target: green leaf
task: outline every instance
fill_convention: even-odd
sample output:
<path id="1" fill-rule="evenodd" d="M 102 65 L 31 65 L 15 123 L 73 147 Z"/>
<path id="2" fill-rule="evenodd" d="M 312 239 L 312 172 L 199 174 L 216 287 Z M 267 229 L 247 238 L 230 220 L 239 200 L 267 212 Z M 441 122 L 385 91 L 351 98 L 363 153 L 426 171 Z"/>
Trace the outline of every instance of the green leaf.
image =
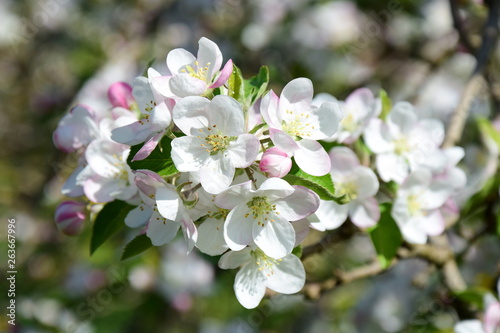
<path id="1" fill-rule="evenodd" d="M 377 252 L 378 258 L 383 268 L 389 267 L 391 261 L 395 256 L 403 240 L 399 229 L 391 214 L 392 205 L 389 203 L 385 203 L 380 206 L 381 216 L 378 224 L 369 231 L 372 241 Z"/>
<path id="2" fill-rule="evenodd" d="M 303 257 L 302 256 L 303 250 L 302 245 L 299 244 L 299 245 L 292 250 L 292 254 L 298 257 L 299 258 Z"/>
<path id="3" fill-rule="evenodd" d="M 480 132 L 492 139 L 497 145 L 500 149 L 500 132 L 495 129 L 495 128 L 489 120 L 485 118 L 479 118 L 476 120 L 479 128 Z"/>
<path id="4" fill-rule="evenodd" d="M 476 287 L 475 287 L 460 291 L 455 293 L 457 297 L 461 300 L 465 302 L 476 306 L 479 310 L 483 310 L 484 308 L 484 296 L 489 293 L 490 293 L 490 291 L 484 288 Z"/>
<path id="5" fill-rule="evenodd" d="M 379 95 L 382 105 L 382 110 L 380 116 L 381 119 L 384 120 L 386 119 L 392 107 L 392 102 L 390 98 L 389 98 L 387 94 L 384 90 L 380 90 Z"/>
<path id="6" fill-rule="evenodd" d="M 344 204 L 350 202 L 349 198 L 345 195 L 341 196 L 336 196 L 335 191 L 335 187 L 330 175 L 329 174 L 322 176 L 313 176 L 306 173 L 298 168 L 295 162 L 289 174 L 282 178 L 292 185 L 298 185 L 306 187 L 313 191 L 323 200 L 331 201 L 335 201 L 340 204 Z"/>
<path id="7" fill-rule="evenodd" d="M 158 145 L 145 160 L 133 161 L 131 160 L 140 149 L 143 145 L 142 144 L 133 146 L 131 147 L 131 151 L 127 160 L 128 165 L 130 166 L 132 170 L 147 169 L 158 173 L 160 176 L 167 177 L 177 174 L 178 172 L 171 158 L 171 140 L 168 136 L 164 136 Z"/>
<path id="8" fill-rule="evenodd" d="M 90 253 L 91 255 L 107 240 L 121 229 L 125 225 L 124 222 L 126 215 L 135 207 L 122 201 L 116 200 L 106 204 L 98 214 L 93 224 L 90 247 Z"/>
<path id="9" fill-rule="evenodd" d="M 137 236 L 128 243 L 127 244 L 124 249 L 122 253 L 121 260 L 125 260 L 141 253 L 153 246 L 150 239 L 149 238 L 146 234 L 142 234 Z"/>
<path id="10" fill-rule="evenodd" d="M 256 100 L 264 95 L 266 91 L 269 80 L 269 70 L 267 66 L 262 66 L 259 71 L 257 75 L 250 78 L 251 79 L 244 80 L 244 88 L 246 103 L 249 108 Z"/>
<path id="11" fill-rule="evenodd" d="M 244 102 L 244 80 L 240 69 L 235 65 L 233 65 L 233 71 L 228 80 L 228 95 L 243 104 Z"/>

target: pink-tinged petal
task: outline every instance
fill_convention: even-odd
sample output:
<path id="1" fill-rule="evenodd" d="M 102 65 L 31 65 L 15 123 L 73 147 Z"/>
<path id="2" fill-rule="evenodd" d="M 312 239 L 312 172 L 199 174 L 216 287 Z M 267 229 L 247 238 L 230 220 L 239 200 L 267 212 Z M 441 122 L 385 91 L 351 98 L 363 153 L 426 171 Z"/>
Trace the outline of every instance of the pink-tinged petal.
<path id="1" fill-rule="evenodd" d="M 454 333 L 485 333 L 483 329 L 481 321 L 477 320 L 467 320 L 459 322 L 455 325 L 454 329 Z"/>
<path id="2" fill-rule="evenodd" d="M 271 216 L 273 221 L 266 222 L 263 226 L 253 222 L 252 235 L 255 243 L 266 255 L 275 259 L 280 259 L 292 252 L 295 242 L 295 232 L 291 224 L 284 218 L 279 215 Z"/>
<path id="3" fill-rule="evenodd" d="M 134 99 L 132 95 L 132 87 L 128 84 L 124 82 L 116 82 L 109 87 L 107 94 L 109 100 L 113 107 L 122 107 L 126 109 L 130 108 L 130 104 L 134 102 Z"/>
<path id="4" fill-rule="evenodd" d="M 251 254 L 251 248 L 246 248 L 238 252 L 233 251 L 229 251 L 224 254 L 220 259 L 218 263 L 219 268 L 224 269 L 235 269 L 243 265 L 249 264 L 252 259 Z"/>
<path id="5" fill-rule="evenodd" d="M 183 205 L 177 192 L 173 186 L 169 187 L 163 186 L 165 187 L 159 187 L 156 192 L 156 200 L 158 211 L 162 216 L 169 220 L 176 221 L 179 219 L 180 210 L 183 209 Z"/>
<path id="6" fill-rule="evenodd" d="M 199 171 L 209 160 L 211 156 L 206 147 L 202 146 L 206 143 L 205 140 L 192 136 L 186 136 L 182 137 L 176 138 L 171 143 L 172 146 L 171 157 L 177 169 L 181 172 Z"/>
<path id="7" fill-rule="evenodd" d="M 330 158 L 322 146 L 316 141 L 303 139 L 297 142 L 299 149 L 294 152 L 295 161 L 300 168 L 305 172 L 311 175 L 316 176 L 322 176 L 329 173 L 331 169 L 331 165 Z"/>
<path id="8" fill-rule="evenodd" d="M 195 77 L 193 77 L 188 74 L 183 74 L 176 75 L 171 77 L 169 81 L 170 89 L 175 95 L 179 97 L 196 96 L 202 95 L 206 91 L 207 87 L 207 83 Z"/>
<path id="9" fill-rule="evenodd" d="M 485 333 L 495 333 L 500 327 L 500 302 L 495 302 L 490 304 L 486 310 L 484 317 L 484 325 Z"/>
<path id="10" fill-rule="evenodd" d="M 62 188 L 61 193 L 66 196 L 71 197 L 78 197 L 84 195 L 83 188 L 80 184 L 77 183 L 77 178 L 82 171 L 84 170 L 84 166 L 78 166 L 71 174 L 67 179 Z"/>
<path id="11" fill-rule="evenodd" d="M 257 266 L 250 264 L 246 265 L 236 274 L 234 286 L 235 294 L 241 305 L 248 309 L 252 309 L 258 306 L 264 296 L 266 287 L 264 275 L 255 267 Z"/>
<path id="12" fill-rule="evenodd" d="M 354 91 L 345 99 L 346 107 L 353 111 L 353 115 L 358 119 L 362 119 L 368 116 L 377 116 L 376 111 L 377 111 L 375 98 L 371 90 L 367 88 L 359 88 Z"/>
<path id="13" fill-rule="evenodd" d="M 281 129 L 282 118 L 279 109 L 279 99 L 272 89 L 262 99 L 260 107 L 260 112 L 263 118 L 268 125 L 272 128 Z"/>
<path id="14" fill-rule="evenodd" d="M 154 92 L 157 96 L 161 96 L 161 98 L 171 98 L 175 97 L 174 93 L 171 91 L 170 86 L 170 80 L 173 76 L 156 76 L 152 77 L 150 74 L 149 77 L 150 84 Z"/>
<path id="15" fill-rule="evenodd" d="M 168 68 L 172 74 L 179 74 L 182 69 L 187 65 L 193 64 L 196 60 L 195 56 L 186 50 L 181 48 L 177 48 L 169 52 L 166 59 L 166 63 Z"/>
<path id="16" fill-rule="evenodd" d="M 231 186 L 226 190 L 217 195 L 215 199 L 215 205 L 221 208 L 228 209 L 232 209 L 238 205 L 245 202 L 251 200 L 251 195 L 250 191 L 252 188 L 252 184 L 250 180 L 243 183 L 236 185 Z"/>
<path id="17" fill-rule="evenodd" d="M 292 194 L 280 200 L 275 201 L 276 207 L 276 211 L 289 221 L 295 221 L 306 217 L 312 214 L 318 209 L 320 202 L 318 195 L 312 191 L 304 187 L 300 186 L 292 186 L 296 189 Z"/>
<path id="18" fill-rule="evenodd" d="M 331 161 L 332 170 L 330 171 L 333 173 L 342 172 L 340 173 L 351 172 L 355 168 L 360 165 L 359 160 L 355 153 L 350 149 L 346 147 L 342 147 L 338 146 L 340 147 L 335 147 L 330 150 L 329 154 Z"/>
<path id="19" fill-rule="evenodd" d="M 240 104 L 234 98 L 224 95 L 217 95 L 212 100 L 209 106 L 209 113 L 208 111 L 209 122 L 212 127 L 212 131 L 219 131 L 225 135 L 232 136 L 237 136 L 243 133 L 244 127 L 244 114 Z"/>
<path id="20" fill-rule="evenodd" d="M 269 129 L 271 139 L 275 145 L 275 146 L 291 155 L 293 155 L 293 153 L 299 149 L 299 147 L 297 143 L 291 136 L 284 132 L 280 130 L 272 128 Z"/>
<path id="21" fill-rule="evenodd" d="M 56 209 L 55 216 L 55 220 L 57 228 L 63 233 L 70 236 L 78 234 L 81 230 L 86 217 L 85 212 L 86 208 L 84 203 L 73 201 L 65 201 L 60 204 Z"/>
<path id="22" fill-rule="evenodd" d="M 212 89 L 217 88 L 225 84 L 231 75 L 233 70 L 233 64 L 232 59 L 228 60 L 225 66 L 224 66 L 215 82 L 208 88 Z"/>
<path id="23" fill-rule="evenodd" d="M 340 205 L 333 201 L 326 201 L 320 200 L 319 207 L 313 216 L 307 219 L 313 222 L 316 222 L 315 215 L 319 220 L 319 222 L 323 225 L 326 230 L 332 230 L 337 228 L 345 222 L 347 218 L 350 204 Z"/>
<path id="24" fill-rule="evenodd" d="M 53 141 L 56 147 L 60 150 L 67 153 L 75 151 L 78 149 L 87 145 L 92 141 L 100 137 L 99 129 L 95 120 L 94 114 L 92 110 L 82 105 L 78 105 L 71 109 L 69 114 L 65 115 L 60 121 L 57 128 L 53 134 Z"/>
<path id="25" fill-rule="evenodd" d="M 254 163 L 256 158 L 259 152 L 260 147 L 260 143 L 258 139 L 255 135 L 251 134 L 240 134 L 235 141 L 231 141 L 227 150 L 227 156 L 233 163 L 234 167 L 239 168 L 244 168 L 248 167 Z"/>
<path id="26" fill-rule="evenodd" d="M 364 140 L 369 149 L 375 154 L 379 154 L 391 152 L 394 150 L 394 145 L 392 142 L 394 139 L 389 131 L 388 127 L 381 119 L 375 118 L 377 119 L 371 119 L 368 124 L 364 131 Z"/>
<path id="27" fill-rule="evenodd" d="M 208 109 L 210 102 L 208 99 L 197 96 L 192 96 L 183 99 L 176 104 L 172 112 L 174 124 L 187 135 L 199 135 L 199 129 L 205 129 L 209 126 Z"/>
<path id="28" fill-rule="evenodd" d="M 132 161 L 135 161 L 142 160 L 148 157 L 151 153 L 156 147 L 162 138 L 164 134 L 164 132 L 160 132 L 147 141 L 140 149 L 133 158 Z"/>
<path id="29" fill-rule="evenodd" d="M 269 177 L 277 177 L 281 178 L 288 174 L 291 169 L 292 165 L 292 161 L 288 154 L 277 147 L 271 147 L 265 151 L 263 155 L 259 164 L 260 171 L 266 172 Z"/>
<path id="30" fill-rule="evenodd" d="M 292 294 L 298 292 L 303 288 L 305 281 L 305 270 L 299 258 L 294 255 L 287 255 L 272 268 L 273 273 L 267 279 L 267 287 L 272 290 L 282 294 Z"/>
<path id="31" fill-rule="evenodd" d="M 423 216 L 418 219 L 421 229 L 425 231 L 429 236 L 435 236 L 439 235 L 443 233 L 445 229 L 445 222 L 439 210 L 432 210 L 428 212 L 427 211 L 427 215 Z"/>
<path id="32" fill-rule="evenodd" d="M 125 223 L 128 227 L 135 228 L 145 225 L 149 220 L 153 212 L 152 208 L 143 204 L 141 204 L 135 208 L 128 213 L 125 219 Z"/>
<path id="33" fill-rule="evenodd" d="M 295 242 L 294 247 L 295 247 L 302 243 L 309 233 L 311 227 L 310 222 L 306 219 L 300 219 L 300 220 L 293 222 L 292 225 L 294 229 L 295 233 Z"/>
<path id="34" fill-rule="evenodd" d="M 222 54 L 217 44 L 210 40 L 204 37 L 203 37 L 198 41 L 199 47 L 197 55 L 198 67 L 207 67 L 208 69 L 206 75 L 207 76 L 206 81 L 208 83 L 212 81 L 212 78 L 216 71 L 218 71 L 221 67 L 223 59 Z"/>
<path id="35" fill-rule="evenodd" d="M 97 203 L 101 203 L 110 202 L 116 199 L 112 194 L 120 191 L 123 187 L 123 182 L 119 180 L 111 179 L 102 177 L 98 175 L 96 175 L 91 178 L 87 180 L 83 186 L 83 189 L 86 197 L 93 202 Z"/>
<path id="36" fill-rule="evenodd" d="M 229 187 L 233 180 L 235 172 L 235 168 L 230 159 L 226 158 L 221 154 L 217 154 L 217 155 L 209 157 L 209 162 L 203 166 L 202 171 L 200 175 L 200 182 L 202 185 L 204 190 L 212 194 L 217 194 L 223 191 Z"/>
<path id="37" fill-rule="evenodd" d="M 380 212 L 379 208 L 378 203 L 375 198 L 371 197 L 372 198 L 367 198 L 361 201 L 356 200 L 351 203 L 349 209 L 349 214 L 353 223 L 361 228 L 367 228 L 375 225 L 379 221 L 380 217 Z"/>
<path id="38" fill-rule="evenodd" d="M 291 104 L 302 103 L 309 106 L 312 102 L 313 94 L 313 85 L 310 79 L 304 78 L 298 78 L 289 82 L 284 88 L 280 96 L 280 110 L 285 111 Z"/>
<path id="39" fill-rule="evenodd" d="M 376 168 L 379 175 L 382 180 L 386 182 L 393 180 L 397 183 L 401 184 L 409 174 L 409 168 L 406 161 L 405 161 L 404 157 L 391 153 L 384 153 L 376 156 Z"/>
<path id="40" fill-rule="evenodd" d="M 155 197 L 157 188 L 166 186 L 170 186 L 157 174 L 149 170 L 140 169 L 142 170 L 136 170 L 135 175 L 134 182 L 140 191 L 139 193 L 142 199 L 148 206 L 153 207 L 156 203 Z"/>
<path id="41" fill-rule="evenodd" d="M 320 140 L 325 139 L 332 136 L 338 130 L 340 122 L 343 117 L 343 112 L 340 107 L 338 103 L 330 102 L 323 103 L 319 108 L 313 109 L 311 113 L 311 118 L 315 120 L 314 125 L 314 129 L 311 130 L 308 139 L 315 140 Z"/>
<path id="42" fill-rule="evenodd" d="M 174 239 L 177 234 L 180 227 L 180 223 L 163 218 L 158 212 L 154 212 L 150 220 L 148 225 L 146 234 L 150 239 L 154 246 L 160 246 L 170 242 Z"/>
<path id="43" fill-rule="evenodd" d="M 224 220 L 222 219 L 208 218 L 199 226 L 198 230 L 202 237 L 197 238 L 196 246 L 200 251 L 206 254 L 213 256 L 220 255 L 226 251 L 228 247 L 224 239 Z"/>
<path id="44" fill-rule="evenodd" d="M 198 231 L 194 223 L 190 218 L 184 208 L 183 206 L 182 209 L 180 220 L 181 226 L 186 243 L 187 247 L 187 254 L 189 254 L 193 249 L 194 248 L 198 238 Z"/>
<path id="45" fill-rule="evenodd" d="M 413 107 L 410 103 L 406 102 L 397 102 L 393 107 L 387 118 L 387 122 L 390 132 L 396 136 L 408 134 L 414 129 L 418 119 Z"/>
<path id="46" fill-rule="evenodd" d="M 114 142 L 130 145 L 136 145 L 140 143 L 144 142 L 151 133 L 148 124 L 144 124 L 139 122 L 140 121 L 136 121 L 116 128 L 111 131 L 111 138 Z"/>
<path id="47" fill-rule="evenodd" d="M 241 250 L 253 242 L 252 231 L 253 225 L 257 224 L 251 213 L 251 210 L 244 204 L 240 204 L 231 211 L 226 218 L 224 226 L 224 238 L 229 248 L 234 251 L 238 251 Z"/>

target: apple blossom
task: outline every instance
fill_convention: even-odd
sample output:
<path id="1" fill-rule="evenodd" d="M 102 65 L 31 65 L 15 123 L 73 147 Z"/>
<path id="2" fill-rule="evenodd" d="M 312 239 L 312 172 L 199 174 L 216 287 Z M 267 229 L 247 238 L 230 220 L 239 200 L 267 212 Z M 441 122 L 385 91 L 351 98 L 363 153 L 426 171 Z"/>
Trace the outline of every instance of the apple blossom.
<path id="1" fill-rule="evenodd" d="M 130 109 L 130 106 L 135 102 L 134 98 L 132 94 L 132 87 L 128 84 L 124 82 L 117 82 L 112 84 L 108 90 L 108 98 L 113 107 L 120 107 Z"/>
<path id="2" fill-rule="evenodd" d="M 86 217 L 85 212 L 86 208 L 84 203 L 79 202 L 75 201 L 63 201 L 57 208 L 55 214 L 55 221 L 58 229 L 63 233 L 70 236 L 75 235 L 79 233 L 82 227 Z"/>
<path id="3" fill-rule="evenodd" d="M 244 132 L 244 117 L 240 104 L 228 96 L 219 95 L 214 97 L 211 101 L 205 98 L 196 96 L 187 97 L 177 103 L 173 111 L 173 121 L 186 136 L 175 138 L 172 142 L 172 159 L 179 172 L 195 172 L 203 170 L 200 174 L 200 183 L 208 193 L 219 193 L 228 187 L 232 182 L 235 172 L 235 168 L 245 168 L 251 165 L 256 159 L 259 149 L 259 141 L 256 136 Z"/>
<path id="4" fill-rule="evenodd" d="M 284 88 L 279 98 L 272 90 L 264 97 L 261 103 L 261 115 L 269 126 L 270 137 L 274 145 L 294 158 L 300 168 L 311 175 L 320 176 L 327 174 L 330 170 L 330 160 L 327 153 L 317 141 L 332 136 L 337 130 L 342 114 L 337 104 L 333 102 L 325 102 L 319 107 L 312 105 L 313 89 L 312 82 L 305 78 L 299 78 L 291 81 Z"/>
<path id="5" fill-rule="evenodd" d="M 265 151 L 263 155 L 259 164 L 260 171 L 266 172 L 269 177 L 277 177 L 281 178 L 288 174 L 292 166 L 292 162 L 288 154 L 276 147 L 271 147 Z"/>
<path id="6" fill-rule="evenodd" d="M 371 151 L 376 154 L 376 168 L 382 180 L 387 182 L 393 180 L 397 183 L 401 183 L 412 170 L 422 167 L 438 170 L 444 168 L 445 162 L 439 149 L 444 137 L 444 128 L 442 122 L 432 119 L 423 119 L 419 120 L 412 105 L 406 102 L 399 102 L 394 105 L 385 122 L 380 119 L 372 119 L 365 130 L 364 135 L 365 142 Z"/>
<path id="7" fill-rule="evenodd" d="M 427 236 L 435 236 L 440 234 L 444 231 L 445 225 L 444 220 L 439 209 L 446 201 L 450 195 L 450 190 L 447 185 L 432 181 L 432 174 L 430 170 L 426 169 L 418 169 L 410 174 L 401 185 L 398 190 L 396 198 L 392 207 L 391 215 L 398 225 L 405 240 L 411 243 L 422 244 L 427 241 Z"/>
<path id="8" fill-rule="evenodd" d="M 347 195 L 350 199 L 349 203 L 340 205 L 333 201 L 321 201 L 318 209 L 315 213 L 315 217 L 329 230 L 337 228 L 346 220 L 348 215 L 353 223 L 362 228 L 366 228 L 375 225 L 378 221 L 380 217 L 380 213 L 377 200 L 373 196 L 378 192 L 379 186 L 378 180 L 374 172 L 370 168 L 360 165 L 358 158 L 353 151 L 346 147 L 334 147 L 329 154 L 331 159 L 332 167 L 330 174 L 335 185 L 337 195 Z"/>
<path id="9" fill-rule="evenodd" d="M 274 291 L 284 294 L 292 294 L 301 290 L 305 282 L 305 272 L 302 264 L 299 258 L 292 254 L 289 254 L 280 259 L 275 259 L 266 255 L 266 254 L 255 246 L 252 245 L 237 252 L 231 251 L 224 254 L 219 261 L 219 267 L 223 269 L 232 269 L 241 267 L 235 278 L 234 289 L 238 301 L 246 308 L 251 309 L 257 307 L 265 293 L 266 287 Z"/>
<path id="10" fill-rule="evenodd" d="M 294 247 L 295 239 L 295 232 L 289 221 L 296 221 L 308 216 L 318 208 L 319 198 L 313 191 L 301 186 L 292 186 L 280 178 L 270 178 L 262 183 L 258 190 L 253 190 L 251 181 L 232 186 L 217 196 L 214 203 L 221 208 L 230 210 L 224 225 L 224 237 L 229 248 L 234 251 L 239 251 L 249 244 L 254 243 L 268 256 L 275 258 L 281 258 L 290 253 Z"/>
<path id="11" fill-rule="evenodd" d="M 223 59 L 219 47 L 212 41 L 204 37 L 199 40 L 199 47 L 197 57 L 186 50 L 181 48 L 170 51 L 166 59 L 167 66 L 172 75 L 168 81 L 170 90 L 175 96 L 182 97 L 202 95 L 209 89 L 220 87 L 227 81 L 232 72 L 233 64 L 230 59 L 219 73 Z"/>
<path id="12" fill-rule="evenodd" d="M 81 105 L 77 105 L 66 115 L 60 120 L 57 128 L 53 134 L 53 140 L 56 147 L 62 151 L 68 153 L 73 152 L 87 145 L 94 140 L 100 137 L 98 125 L 94 116 L 94 112 L 88 107 Z"/>

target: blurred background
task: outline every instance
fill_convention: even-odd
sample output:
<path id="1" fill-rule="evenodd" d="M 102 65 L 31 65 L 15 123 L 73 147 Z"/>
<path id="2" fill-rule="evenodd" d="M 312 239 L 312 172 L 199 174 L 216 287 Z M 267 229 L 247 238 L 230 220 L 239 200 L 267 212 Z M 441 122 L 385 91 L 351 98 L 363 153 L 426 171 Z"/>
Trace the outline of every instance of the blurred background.
<path id="1" fill-rule="evenodd" d="M 448 1 L 400 0 L 381 1 L 269 0 L 125 0 L 1 0 L 0 5 L 0 148 L 1 275 L 6 273 L 6 226 L 8 217 L 16 220 L 17 252 L 17 324 L 13 332 L 303 332 L 450 332 L 458 317 L 455 298 L 445 292 L 435 271 L 424 262 L 416 259 L 405 261 L 381 275 L 336 288 L 314 301 L 299 295 L 270 297 L 255 310 L 246 310 L 237 302 L 232 289 L 235 271 L 222 271 L 217 268 L 217 259 L 194 253 L 185 258 L 182 242 L 151 250 L 120 263 L 120 251 L 132 235 L 124 232 L 106 243 L 91 258 L 89 254 L 90 221 L 79 236 L 71 238 L 59 233 L 53 220 L 55 207 L 64 199 L 59 190 L 76 164 L 76 157 L 58 152 L 52 144 L 52 133 L 61 117 L 78 102 L 103 111 L 111 107 L 106 97 L 107 87 L 117 81 L 131 82 L 134 77 L 142 74 L 152 60 L 158 70 L 165 66 L 165 57 L 171 49 L 181 47 L 196 53 L 198 39 L 204 35 L 218 44 L 226 60 L 231 58 L 247 78 L 257 73 L 261 65 L 269 65 L 271 72 L 271 87 L 278 93 L 290 79 L 303 76 L 313 80 L 316 93 L 327 92 L 342 100 L 357 87 L 367 86 L 375 93 L 383 87 L 394 101 L 407 100 L 415 104 L 420 114 L 447 120 L 459 103 L 462 92 L 476 62 L 454 29 Z M 310 280 L 321 281 L 334 269 L 348 270 L 373 260 L 375 251 L 366 235 L 359 235 L 309 259 L 304 263 Z M 498 270 L 492 264 L 500 257 L 499 238 L 487 237 L 480 238 L 462 259 L 462 272 L 469 283 L 488 285 Z M 480 42 L 480 34 L 488 13 L 487 5 L 479 0 L 458 1 L 462 25 L 476 47 Z M 487 116 L 497 107 L 500 49 L 496 49 L 487 75 L 493 94 L 479 94 L 473 109 L 473 114 Z M 467 145 L 470 169 L 491 162 L 491 152 L 485 152 L 480 143 Z M 0 331 L 11 330 L 2 317 Z M 458 238 L 454 247 L 466 247 Z"/>

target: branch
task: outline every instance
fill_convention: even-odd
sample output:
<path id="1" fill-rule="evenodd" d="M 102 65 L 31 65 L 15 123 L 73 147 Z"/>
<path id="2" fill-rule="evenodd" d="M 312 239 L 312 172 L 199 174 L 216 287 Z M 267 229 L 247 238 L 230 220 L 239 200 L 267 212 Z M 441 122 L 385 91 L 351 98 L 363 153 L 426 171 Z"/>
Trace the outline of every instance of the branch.
<path id="1" fill-rule="evenodd" d="M 451 0 L 449 1 L 450 5 L 450 9 L 453 21 L 453 25 L 454 27 L 457 31 L 461 42 L 468 52 L 472 54 L 476 51 L 470 40 L 463 26 L 463 21 L 460 16 L 459 13 L 458 7 L 457 0 Z"/>
<path id="2" fill-rule="evenodd" d="M 330 247 L 330 245 L 346 240 L 352 237 L 358 230 L 348 219 L 344 224 L 334 231 L 330 232 L 317 243 L 308 246 L 303 248 L 301 259 L 303 260 L 312 255 L 316 254 L 321 253 Z"/>

